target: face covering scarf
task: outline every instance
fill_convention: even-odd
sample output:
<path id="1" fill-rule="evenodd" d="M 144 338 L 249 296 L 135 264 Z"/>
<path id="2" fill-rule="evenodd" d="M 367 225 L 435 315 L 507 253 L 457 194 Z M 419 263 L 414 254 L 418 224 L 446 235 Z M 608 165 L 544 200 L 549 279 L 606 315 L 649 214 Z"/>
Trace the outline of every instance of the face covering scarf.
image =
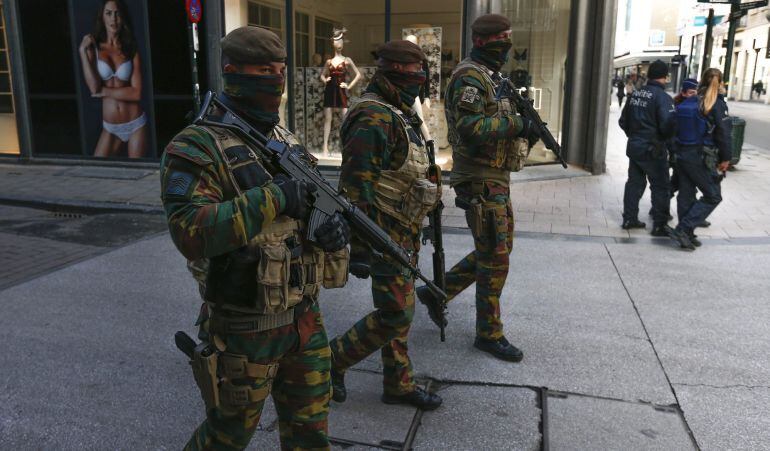
<path id="1" fill-rule="evenodd" d="M 486 66 L 495 71 L 499 71 L 508 60 L 509 52 L 512 46 L 512 42 L 509 38 L 504 40 L 491 41 L 480 47 L 474 47 L 471 52 L 471 56 L 473 59 L 482 63 Z"/>
<path id="2" fill-rule="evenodd" d="M 281 75 L 259 75 L 236 73 L 223 73 L 224 93 L 236 102 L 243 112 L 255 120 L 273 125 L 278 124 L 280 119 L 278 113 L 285 82 L 285 77 Z"/>
<path id="3" fill-rule="evenodd" d="M 398 97 L 402 103 L 406 104 L 410 111 L 413 104 L 420 91 L 420 87 L 426 82 L 426 71 L 405 72 L 401 72 L 393 70 L 387 70 L 382 73 L 391 88 L 385 87 L 385 89 L 397 91 Z M 380 87 L 381 91 L 384 88 Z"/>

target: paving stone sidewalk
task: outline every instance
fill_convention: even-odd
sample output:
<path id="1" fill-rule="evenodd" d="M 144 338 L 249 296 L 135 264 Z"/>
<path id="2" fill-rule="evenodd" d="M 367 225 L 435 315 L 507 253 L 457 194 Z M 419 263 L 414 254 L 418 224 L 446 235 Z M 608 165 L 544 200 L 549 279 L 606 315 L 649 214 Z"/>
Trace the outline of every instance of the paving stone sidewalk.
<path id="1" fill-rule="evenodd" d="M 596 177 L 574 166 L 566 170 L 557 165 L 530 167 L 512 176 L 511 191 L 517 232 L 622 238 L 647 237 L 652 222 L 644 216 L 650 207 L 649 189 L 640 203 L 641 220 L 648 222 L 648 230 L 621 230 L 622 200 L 627 168 L 625 153 L 626 138 L 617 124 L 620 109 L 614 104 L 610 111 L 607 156 L 607 173 Z M 83 166 L 28 165 L 0 162 L 0 203 L 7 203 L 154 212 L 162 212 L 159 195 L 159 179 L 157 167 L 149 166 L 138 168 Z M 770 170 L 770 151 L 745 144 L 740 163 L 723 182 L 723 202 L 709 219 L 713 225 L 707 229 L 699 229 L 698 235 L 703 238 L 725 239 L 751 237 L 767 237 L 770 233 L 770 179 L 766 175 Z M 463 211 L 454 206 L 454 192 L 445 186 L 445 227 L 467 228 Z M 670 211 L 676 212 L 675 198 Z"/>

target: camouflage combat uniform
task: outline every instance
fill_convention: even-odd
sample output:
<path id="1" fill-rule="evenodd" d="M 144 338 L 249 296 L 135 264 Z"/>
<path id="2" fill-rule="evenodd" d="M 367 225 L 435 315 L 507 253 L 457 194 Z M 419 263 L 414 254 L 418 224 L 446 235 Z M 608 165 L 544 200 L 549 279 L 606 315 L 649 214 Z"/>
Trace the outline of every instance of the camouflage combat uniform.
<path id="1" fill-rule="evenodd" d="M 341 134 L 343 159 L 339 185 L 353 202 L 362 209 L 405 250 L 414 256 L 415 262 L 420 245 L 419 238 L 422 221 L 438 200 L 438 191 L 433 184 L 434 191 L 423 199 L 426 203 L 419 206 L 405 218 L 391 209 L 405 193 L 398 189 L 384 188 L 394 181 L 393 175 L 407 167 L 418 168 L 411 176 L 415 184 L 403 191 L 418 192 L 424 185 L 428 164 L 424 140 L 418 132 L 421 122 L 410 106 L 401 101 L 398 93 L 381 74 L 376 74 L 361 102 L 352 106 L 342 125 Z M 415 391 L 412 365 L 408 356 L 407 336 L 414 316 L 414 276 L 407 270 L 386 256 L 384 260 L 374 259 L 371 263 L 372 292 L 375 310 L 360 320 L 349 330 L 331 341 L 333 368 L 340 373 L 359 362 L 380 348 L 384 377 L 383 386 L 385 395 L 401 395 Z M 353 255 L 370 252 L 365 244 L 354 240 L 350 242 Z M 388 195 L 395 201 L 386 205 Z"/>
<path id="2" fill-rule="evenodd" d="M 286 201 L 282 191 L 248 148 L 230 132 L 220 128 L 189 126 L 175 136 L 167 147 L 161 163 L 162 197 L 172 239 L 179 250 L 189 261 L 188 265 L 198 281 L 205 301 L 198 321 L 201 339 L 214 344 L 219 351 L 219 406 L 207 408 L 207 419 L 197 428 L 185 449 L 245 449 L 258 424 L 265 399 L 272 393 L 279 420 L 282 449 L 328 449 L 327 421 L 330 393 L 329 377 L 330 355 L 326 333 L 316 299 L 320 285 L 333 286 L 318 278 L 324 269 L 317 265 L 331 255 L 302 242 L 304 223 L 280 214 Z M 294 138 L 279 126 L 272 130 L 275 139 L 289 141 Z M 255 307 L 255 297 L 264 300 L 262 307 Z M 250 168 L 246 177 L 242 171 L 244 167 Z M 347 258 L 345 248 L 341 258 Z"/>
<path id="3" fill-rule="evenodd" d="M 446 291 L 449 301 L 476 281 L 476 332 L 478 337 L 493 340 L 503 337 L 503 328 L 500 316 L 500 296 L 507 277 L 514 229 L 513 211 L 510 200 L 510 172 L 520 169 L 529 152 L 526 144 L 516 137 L 522 129 L 522 121 L 508 101 L 495 99 L 495 79 L 500 76 L 483 65 L 468 58 L 458 65 L 449 82 L 446 94 L 446 111 L 449 139 L 453 147 L 453 167 L 450 178 L 450 184 L 456 192 L 458 206 L 466 210 L 466 219 L 474 237 L 475 249 L 446 273 Z"/>

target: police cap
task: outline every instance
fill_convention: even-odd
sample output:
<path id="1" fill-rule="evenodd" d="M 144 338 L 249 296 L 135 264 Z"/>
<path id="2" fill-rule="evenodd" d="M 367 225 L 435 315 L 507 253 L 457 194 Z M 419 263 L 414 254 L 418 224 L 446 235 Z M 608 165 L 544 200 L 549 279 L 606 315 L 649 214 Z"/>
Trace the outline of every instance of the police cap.
<path id="1" fill-rule="evenodd" d="M 287 55 L 286 50 L 284 45 L 276 34 L 271 31 L 264 28 L 252 26 L 245 26 L 233 30 L 220 40 L 222 53 L 236 63 L 245 64 L 268 64 L 272 62 L 285 62 Z"/>

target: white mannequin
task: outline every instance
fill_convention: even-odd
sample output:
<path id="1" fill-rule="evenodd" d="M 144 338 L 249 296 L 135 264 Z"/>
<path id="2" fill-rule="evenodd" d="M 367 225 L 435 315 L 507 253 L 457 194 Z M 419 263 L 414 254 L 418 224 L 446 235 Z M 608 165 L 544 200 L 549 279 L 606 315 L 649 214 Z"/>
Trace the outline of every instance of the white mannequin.
<path id="1" fill-rule="evenodd" d="M 330 66 L 335 68 L 345 62 L 346 73 L 349 68 L 354 74 L 353 80 L 348 83 L 344 81 L 340 82 L 339 88 L 349 91 L 358 83 L 362 75 L 350 57 L 345 57 L 342 53 L 344 45 L 344 34 L 346 31 L 344 28 L 340 30 L 335 29 L 333 37 L 333 46 L 335 51 L 335 55 L 325 63 L 320 78 L 324 84 L 328 84 L 332 78 L 329 70 Z M 331 130 L 332 116 L 333 110 L 340 110 L 343 117 L 347 111 L 347 107 L 332 107 L 324 106 L 324 113 L 323 156 L 329 157 L 328 143 Z"/>
<path id="2" fill-rule="evenodd" d="M 429 96 L 422 100 L 418 95 L 415 99 L 413 107 L 414 110 L 422 120 L 421 131 L 423 136 L 426 141 L 432 140 L 432 138 L 426 122 L 422 107 L 422 103 L 425 102 L 425 106 L 428 111 L 430 111 L 430 101 Z M 404 39 L 416 45 L 419 45 L 418 38 L 414 35 L 409 35 Z"/>

